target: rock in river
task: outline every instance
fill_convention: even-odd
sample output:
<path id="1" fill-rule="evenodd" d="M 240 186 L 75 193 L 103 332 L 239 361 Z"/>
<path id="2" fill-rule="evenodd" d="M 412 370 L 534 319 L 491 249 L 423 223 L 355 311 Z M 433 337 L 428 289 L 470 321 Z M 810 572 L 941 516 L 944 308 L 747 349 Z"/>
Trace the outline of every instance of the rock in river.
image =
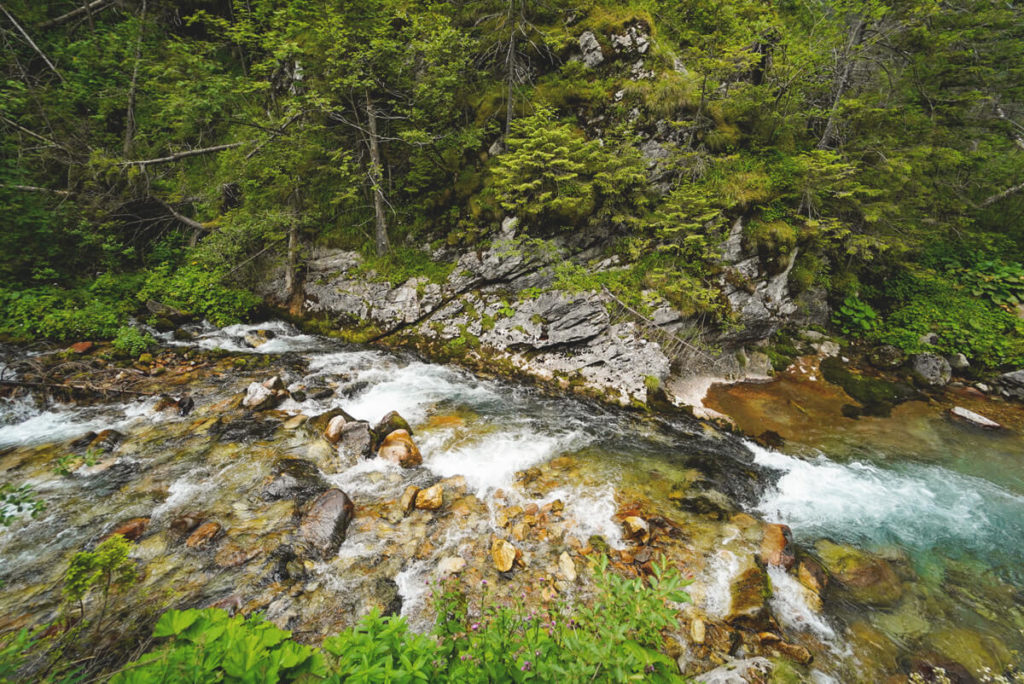
<path id="1" fill-rule="evenodd" d="M 828 540 L 822 540 L 815 544 L 815 549 L 829 575 L 846 591 L 853 600 L 864 604 L 882 606 L 894 605 L 903 594 L 903 588 L 899 578 L 889 563 L 883 559 L 850 546 L 837 544 Z"/>
<path id="2" fill-rule="evenodd" d="M 354 507 L 348 496 L 339 489 L 330 489 L 319 496 L 313 503 L 300 524 L 298 533 L 301 540 L 325 557 L 335 554 L 345 538 L 347 528 L 354 515 Z"/>
<path id="3" fill-rule="evenodd" d="M 391 411 L 384 416 L 374 429 L 374 432 L 379 440 L 383 441 L 388 435 L 397 430 L 404 430 L 410 435 L 414 434 L 412 429 L 404 418 L 395 411 Z"/>
<path id="4" fill-rule="evenodd" d="M 496 569 L 500 572 L 507 572 L 511 570 L 515 561 L 517 553 L 516 547 L 509 542 L 503 539 L 497 539 L 492 546 L 491 553 Z"/>
<path id="5" fill-rule="evenodd" d="M 378 456 L 406 468 L 418 466 L 422 463 L 422 457 L 419 450 L 411 438 L 408 432 L 404 430 L 396 430 L 385 438 L 378 451 Z"/>
<path id="6" fill-rule="evenodd" d="M 944 386 L 949 382 L 951 375 L 951 366 L 946 359 L 936 354 L 925 353 L 911 356 L 911 367 L 913 374 L 920 382 L 932 386 Z"/>
<path id="7" fill-rule="evenodd" d="M 993 430 L 997 430 L 1003 428 L 1000 424 L 975 412 L 965 408 L 958 406 L 949 410 L 950 417 L 956 421 L 964 423 L 984 429 Z"/>
<path id="8" fill-rule="evenodd" d="M 443 503 L 443 486 L 439 483 L 425 489 L 421 490 L 416 494 L 415 505 L 416 509 L 432 510 L 436 510 L 442 507 Z"/>

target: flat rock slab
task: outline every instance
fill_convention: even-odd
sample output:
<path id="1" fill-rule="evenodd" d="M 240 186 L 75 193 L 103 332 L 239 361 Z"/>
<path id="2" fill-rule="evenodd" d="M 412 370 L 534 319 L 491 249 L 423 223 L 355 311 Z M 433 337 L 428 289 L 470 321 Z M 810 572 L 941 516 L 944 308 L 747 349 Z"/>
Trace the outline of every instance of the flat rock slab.
<path id="1" fill-rule="evenodd" d="M 1002 428 L 1002 425 L 982 415 L 963 407 L 958 406 L 949 410 L 950 417 L 956 421 L 966 423 L 979 428 L 990 430 L 997 430 Z"/>

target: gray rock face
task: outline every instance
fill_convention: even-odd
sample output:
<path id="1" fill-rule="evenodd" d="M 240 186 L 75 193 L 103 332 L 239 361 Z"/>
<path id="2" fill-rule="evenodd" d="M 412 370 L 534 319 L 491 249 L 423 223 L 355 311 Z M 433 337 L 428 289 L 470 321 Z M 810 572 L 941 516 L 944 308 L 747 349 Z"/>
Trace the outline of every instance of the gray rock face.
<path id="1" fill-rule="evenodd" d="M 354 507 L 348 496 L 339 489 L 330 489 L 317 497 L 300 523 L 298 535 L 303 542 L 322 557 L 326 557 L 335 554 L 345 539 L 347 528 L 354 514 Z"/>
<path id="2" fill-rule="evenodd" d="M 650 46 L 650 35 L 642 28 L 633 24 L 622 34 L 611 35 L 611 40 L 612 46 L 616 53 L 632 57 L 646 55 Z"/>
<path id="3" fill-rule="evenodd" d="M 733 310 L 738 314 L 742 328 L 738 331 L 724 335 L 720 339 L 727 342 L 740 343 L 766 339 L 783 326 L 796 311 L 796 306 L 789 296 L 788 278 L 795 262 L 798 250 L 793 251 L 787 268 L 782 273 L 768 278 L 761 278 L 759 261 L 756 256 L 737 263 L 733 267 L 737 277 L 733 282 L 745 281 L 748 285 L 739 285 L 723 280 L 723 289 Z"/>
<path id="4" fill-rule="evenodd" d="M 746 659 L 733 660 L 713 670 L 697 676 L 696 681 L 702 684 L 754 684 L 765 681 L 774 668 L 770 660 L 762 657 L 755 657 Z"/>
<path id="5" fill-rule="evenodd" d="M 1024 369 L 1004 373 L 997 378 L 997 383 L 1005 396 L 1018 399 L 1024 399 Z"/>
<path id="6" fill-rule="evenodd" d="M 951 375 L 951 367 L 947 360 L 936 354 L 917 354 L 911 357 L 911 369 L 915 377 L 920 381 L 931 386 L 944 386 L 949 382 Z"/>
<path id="7" fill-rule="evenodd" d="M 582 55 L 582 59 L 585 65 L 591 68 L 599 66 L 604 60 L 604 56 L 599 43 L 594 33 L 590 31 L 586 31 L 579 37 L 578 42 Z"/>
<path id="8" fill-rule="evenodd" d="M 338 444 L 338 455 L 344 462 L 354 464 L 358 461 L 372 456 L 372 437 L 369 424 L 363 421 L 347 422 L 341 433 Z"/>

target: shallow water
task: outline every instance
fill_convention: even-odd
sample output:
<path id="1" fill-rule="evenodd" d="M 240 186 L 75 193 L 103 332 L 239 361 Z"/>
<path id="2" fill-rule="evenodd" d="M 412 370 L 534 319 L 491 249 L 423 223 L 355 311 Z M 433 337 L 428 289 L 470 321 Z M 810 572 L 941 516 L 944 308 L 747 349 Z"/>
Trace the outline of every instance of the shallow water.
<path id="1" fill-rule="evenodd" d="M 414 627 L 429 626 L 429 592 L 440 559 L 458 555 L 469 563 L 464 576 L 468 586 L 490 577 L 508 591 L 545 587 L 572 595 L 583 587 L 556 583 L 557 558 L 564 549 L 581 549 L 597 534 L 613 549 L 630 550 L 619 523 L 625 514 L 667 519 L 676 531 L 660 545 L 696 580 L 691 589 L 698 610 L 712 620 L 725 617 L 730 607 L 729 583 L 757 545 L 737 525 L 678 510 L 673 493 L 696 482 L 708 483 L 768 520 L 787 523 L 804 550 L 824 537 L 889 553 L 910 553 L 902 603 L 879 610 L 839 602 L 818 613 L 794 576 L 770 568 L 773 612 L 787 633 L 818 653 L 814 681 L 866 681 L 899 668 L 895 659 L 927 651 L 949 652 L 949 629 L 970 628 L 984 642 L 1020 646 L 1016 628 L 1024 627 L 1020 603 L 1024 546 L 1019 433 L 962 435 L 941 417 L 901 406 L 887 422 L 847 424 L 830 413 L 845 401 L 819 382 L 816 402 L 799 393 L 797 384 L 712 391 L 720 409 L 789 438 L 786 453 L 770 451 L 680 417 L 657 420 L 570 398 L 551 398 L 517 384 L 478 379 L 463 371 L 377 350 L 352 349 L 275 322 L 258 326 L 196 327 L 197 347 L 263 354 L 269 365 L 254 369 L 218 368 L 186 387 L 198 400 L 193 417 L 154 411 L 153 400 L 87 407 L 38 405 L 26 399 L 0 403 L 0 465 L 6 480 L 31 483 L 50 506 L 42 517 L 0 531 L 0 629 L 54 617 L 58 606 L 60 574 L 69 556 L 130 517 L 149 517 L 149 527 L 133 554 L 146 566 L 146 587 L 176 596 L 177 605 L 202 605 L 237 594 L 245 605 L 308 633 L 335 631 L 394 596 Z M 284 553 L 293 533 L 297 510 L 291 501 L 268 502 L 260 494 L 275 461 L 284 456 L 314 460 L 328 483 L 349 493 L 357 513 L 338 554 L 296 571 Z M 342 467 L 324 440 L 280 426 L 290 414 L 316 415 L 336 407 L 372 423 L 394 409 L 409 421 L 424 457 L 423 467 L 407 471 L 376 459 Z M 510 582 L 496 576 L 488 557 L 492 535 L 509 536 L 500 519 L 509 506 L 543 505 L 561 500 L 565 515 L 517 543 L 529 560 Z M 290 388 L 334 388 L 330 399 L 283 402 L 276 413 L 259 416 L 214 410 L 213 405 L 277 372 Z M 53 474 L 52 461 L 69 449 L 66 440 L 109 427 L 125 433 L 125 440 L 97 464 L 64 477 Z M 168 528 L 175 518 L 199 512 L 226 530 L 210 551 L 190 550 Z M 427 486 L 440 479 L 446 484 L 445 510 L 395 516 L 396 501 L 408 485 Z M 273 331 L 274 337 L 254 351 L 243 337 L 257 327 Z"/>

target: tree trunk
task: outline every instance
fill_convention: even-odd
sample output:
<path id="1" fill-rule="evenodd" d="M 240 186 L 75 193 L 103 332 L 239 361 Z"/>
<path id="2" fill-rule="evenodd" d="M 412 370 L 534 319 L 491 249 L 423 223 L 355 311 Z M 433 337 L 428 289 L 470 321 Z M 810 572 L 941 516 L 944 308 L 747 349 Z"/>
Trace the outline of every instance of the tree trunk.
<path id="1" fill-rule="evenodd" d="M 131 155 L 136 130 L 135 109 L 138 76 L 140 64 L 146 8 L 146 0 L 142 0 L 140 15 L 140 22 L 134 58 L 134 65 L 128 97 L 123 148 L 123 157 L 127 160 Z"/>
<path id="2" fill-rule="evenodd" d="M 842 62 L 837 77 L 834 97 L 827 123 L 821 138 L 816 146 L 817 150 L 824 150 L 830 148 L 834 141 L 838 127 L 838 110 L 843 96 L 848 87 L 856 61 L 853 53 L 862 42 L 867 23 L 864 18 L 858 17 L 851 28 L 848 40 L 841 57 Z"/>
<path id="3" fill-rule="evenodd" d="M 371 159 L 370 174 L 374 204 L 375 218 L 375 237 L 377 256 L 382 257 L 388 253 L 390 249 L 385 210 L 385 201 L 382 183 L 381 166 L 377 125 L 377 117 L 373 103 L 367 90 L 366 95 L 366 112 L 368 123 L 368 145 Z"/>
<path id="4" fill-rule="evenodd" d="M 515 63 L 515 35 L 514 32 L 510 35 L 510 40 L 506 60 L 507 96 L 505 131 L 505 139 L 506 145 L 510 135 L 511 120 L 512 122 L 514 107 L 514 101 Z"/>

